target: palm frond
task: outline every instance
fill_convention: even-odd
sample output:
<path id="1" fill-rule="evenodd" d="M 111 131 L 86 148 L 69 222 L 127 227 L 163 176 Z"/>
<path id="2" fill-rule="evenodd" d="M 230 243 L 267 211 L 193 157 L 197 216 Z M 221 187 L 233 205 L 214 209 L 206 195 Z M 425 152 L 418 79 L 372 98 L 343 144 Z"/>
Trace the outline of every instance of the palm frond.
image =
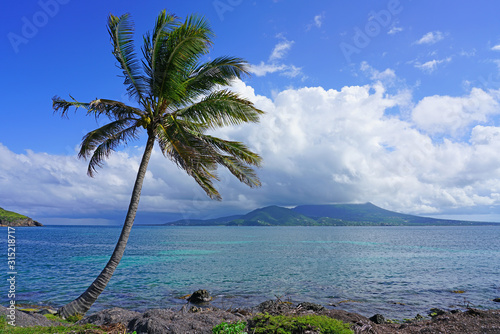
<path id="1" fill-rule="evenodd" d="M 64 100 L 58 96 L 54 96 L 52 99 L 53 101 L 53 105 L 54 113 L 59 112 L 61 113 L 61 117 L 68 117 L 67 114 L 69 109 L 73 107 L 75 108 L 75 112 L 80 107 L 84 108 L 88 110 L 90 104 L 88 103 L 84 103 L 76 101 L 71 95 L 70 97 L 74 100 L 72 101 L 73 102 Z"/>
<path id="2" fill-rule="evenodd" d="M 218 200 L 222 200 L 222 198 L 220 194 L 214 186 L 212 180 L 217 178 L 214 175 L 202 169 L 202 171 L 197 170 L 190 173 L 189 173 L 206 193 L 211 199 Z"/>
<path id="3" fill-rule="evenodd" d="M 184 23 L 175 29 L 168 33 L 162 41 L 162 45 L 158 50 L 158 56 L 154 65 L 155 71 L 154 70 L 155 81 L 159 83 L 157 89 L 154 94 L 169 102 L 174 102 L 182 101 L 186 93 L 185 83 L 196 64 L 201 57 L 208 52 L 213 34 L 207 22 L 201 17 L 191 16 L 186 19 Z"/>
<path id="4" fill-rule="evenodd" d="M 102 163 L 118 146 L 127 144 L 130 140 L 134 140 L 138 138 L 139 129 L 135 120 L 121 119 L 110 123 L 90 132 L 83 137 L 79 153 L 79 158 L 90 159 L 87 174 L 92 177 L 95 173 L 98 167 L 102 167 Z"/>
<path id="5" fill-rule="evenodd" d="M 264 112 L 254 107 L 253 103 L 241 97 L 237 94 L 228 90 L 222 90 L 210 94 L 200 101 L 189 106 L 177 112 L 177 116 L 188 121 L 204 124 L 210 128 L 214 128 L 232 125 L 238 125 L 247 122 L 258 122 L 260 117 Z"/>
<path id="6" fill-rule="evenodd" d="M 247 146 L 240 142 L 224 140 L 213 136 L 207 135 L 203 135 L 203 140 L 210 145 L 223 152 L 228 153 L 232 157 L 247 164 L 255 166 L 260 167 L 262 159 L 259 155 L 251 151 Z"/>
<path id="7" fill-rule="evenodd" d="M 122 102 L 113 100 L 105 99 L 99 99 L 92 101 L 89 105 L 89 114 L 92 113 L 97 116 L 104 114 L 111 119 L 128 119 L 136 117 L 141 117 L 144 115 L 144 111 L 138 108 L 132 107 L 127 105 Z"/>
<path id="8" fill-rule="evenodd" d="M 140 109 L 125 105 L 124 103 L 117 101 L 105 99 L 97 99 L 88 103 L 78 102 L 72 97 L 73 101 L 66 101 L 57 96 L 53 98 L 53 106 L 54 112 L 61 112 L 61 117 L 67 117 L 67 113 L 70 108 L 74 107 L 75 111 L 79 108 L 85 108 L 87 115 L 93 114 L 97 118 L 104 115 L 113 120 L 122 119 L 134 119 L 142 118 L 144 112 Z"/>
<path id="9" fill-rule="evenodd" d="M 167 34 L 180 25 L 177 17 L 163 10 L 157 18 L 152 36 L 149 32 L 144 35 L 144 44 L 142 49 L 145 60 L 143 60 L 143 65 L 146 76 L 145 80 L 148 84 L 150 92 L 157 92 L 159 83 L 157 80 L 158 78 L 156 65 L 158 62 L 158 58 L 162 56 L 162 47 L 164 47 Z"/>
<path id="10" fill-rule="evenodd" d="M 198 95 L 210 93 L 217 86 L 229 86 L 233 80 L 249 74 L 249 69 L 248 62 L 241 58 L 225 56 L 223 57 L 219 57 L 209 62 L 203 64 L 194 69 L 187 82 L 187 90 L 195 99 Z"/>
<path id="11" fill-rule="evenodd" d="M 212 147 L 198 137 L 175 122 L 167 124 L 159 124 L 157 131 L 157 141 L 164 155 L 173 161 L 178 167 L 182 169 L 189 175 L 200 185 L 210 198 L 220 200 L 221 196 L 213 185 L 213 180 L 219 180 L 215 172 L 217 168 L 217 154 Z"/>
<path id="12" fill-rule="evenodd" d="M 223 165 L 225 167 L 241 182 L 252 188 L 261 186 L 260 180 L 258 178 L 254 170 L 234 157 L 232 156 L 225 156 L 221 155 L 218 160 L 219 164 Z"/>
<path id="13" fill-rule="evenodd" d="M 111 38 L 114 49 L 113 54 L 118 62 L 121 69 L 122 69 L 124 78 L 124 83 L 127 87 L 127 91 L 130 97 L 140 101 L 146 92 L 146 87 L 140 65 L 134 50 L 134 43 L 133 39 L 134 25 L 128 14 L 125 14 L 119 17 L 112 15 L 109 16 L 108 21 L 108 31 Z"/>

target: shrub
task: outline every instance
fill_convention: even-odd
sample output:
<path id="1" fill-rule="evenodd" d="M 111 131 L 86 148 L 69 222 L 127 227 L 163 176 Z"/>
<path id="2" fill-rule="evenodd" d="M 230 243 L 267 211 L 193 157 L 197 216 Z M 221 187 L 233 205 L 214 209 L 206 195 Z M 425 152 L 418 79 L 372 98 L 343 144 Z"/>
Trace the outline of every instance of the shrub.
<path id="1" fill-rule="evenodd" d="M 252 333 L 259 334 L 295 334 L 302 333 L 307 330 L 319 330 L 321 334 L 353 334 L 353 333 L 348 324 L 342 322 L 342 321 L 325 316 L 319 315 L 287 316 L 281 315 L 275 316 L 261 314 L 253 318 L 249 322 L 249 326 Z"/>
<path id="2" fill-rule="evenodd" d="M 246 322 L 241 321 L 236 323 L 230 324 L 223 322 L 212 329 L 213 334 L 247 334 L 244 330 L 246 327 Z"/>

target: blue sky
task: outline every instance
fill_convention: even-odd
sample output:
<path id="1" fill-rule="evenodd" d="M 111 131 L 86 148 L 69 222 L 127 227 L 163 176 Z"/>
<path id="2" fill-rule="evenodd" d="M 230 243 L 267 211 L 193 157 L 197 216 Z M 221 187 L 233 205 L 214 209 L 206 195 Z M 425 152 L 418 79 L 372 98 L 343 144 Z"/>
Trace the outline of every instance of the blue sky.
<path id="1" fill-rule="evenodd" d="M 264 157 L 264 166 L 258 171 L 264 185 L 258 189 L 248 189 L 222 172 L 220 186 L 223 202 L 211 202 L 194 183 L 155 150 L 143 192 L 138 223 L 161 222 L 184 217 L 212 217 L 245 212 L 267 205 L 284 205 L 371 202 L 387 209 L 428 216 L 500 221 L 500 71 L 500 4 L 493 1 L 427 1 L 395 0 L 343 2 L 335 1 L 257 1 L 235 0 L 194 1 L 106 1 L 42 0 L 6 3 L 0 14 L 0 42 L 4 61 L 0 65 L 4 77 L 0 129 L 0 206 L 29 215 L 45 223 L 121 223 L 144 142 L 138 141 L 114 154 L 95 179 L 87 178 L 85 161 L 76 159 L 76 150 L 83 135 L 97 126 L 96 121 L 77 113 L 65 120 L 52 113 L 51 98 L 56 95 L 86 101 L 96 98 L 127 99 L 111 50 L 106 24 L 108 14 L 120 15 L 129 12 L 135 22 L 138 49 L 143 34 L 152 28 L 159 12 L 164 8 L 181 17 L 194 13 L 204 15 L 211 24 L 216 36 L 210 57 L 233 55 L 248 59 L 253 76 L 234 83 L 233 89 L 253 100 L 256 105 L 267 112 L 260 124 L 220 130 L 219 135 L 245 142 Z"/>

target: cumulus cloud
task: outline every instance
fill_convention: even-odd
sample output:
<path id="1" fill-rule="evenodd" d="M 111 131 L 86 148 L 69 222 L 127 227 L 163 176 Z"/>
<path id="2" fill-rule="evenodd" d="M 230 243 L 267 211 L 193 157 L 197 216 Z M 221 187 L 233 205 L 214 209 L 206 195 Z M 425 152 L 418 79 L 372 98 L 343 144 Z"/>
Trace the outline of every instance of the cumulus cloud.
<path id="1" fill-rule="evenodd" d="M 226 134 L 231 137 L 244 135 L 264 157 L 265 165 L 262 174 L 264 185 L 258 200 L 261 205 L 278 201 L 284 206 L 304 203 L 359 202 L 371 201 L 384 207 L 406 212 L 420 213 L 433 213 L 445 208 L 491 204 L 498 204 L 499 172 L 495 166 L 500 160 L 493 152 L 498 149 L 493 136 L 500 133 L 500 128 L 475 126 L 471 134 L 470 142 L 455 141 L 448 139 L 437 143 L 410 120 L 406 121 L 398 117 L 390 117 L 385 113 L 388 109 L 396 107 L 407 98 L 388 95 L 382 84 L 346 87 L 339 91 L 313 87 L 280 92 L 273 101 L 256 96 L 242 83 L 240 89 L 251 98 L 260 98 L 258 104 L 268 111 L 259 127 L 242 129 L 228 129 Z M 491 113 L 496 104 L 493 96 L 476 88 L 462 101 L 465 110 L 474 113 Z M 417 108 L 421 108 L 429 101 L 424 101 Z M 472 123 L 479 118 L 472 116 Z M 486 154 L 489 149 L 494 156 Z"/>
<path id="2" fill-rule="evenodd" d="M 496 51 L 500 51 L 500 44 L 498 45 L 496 45 L 491 48 L 491 50 Z"/>
<path id="3" fill-rule="evenodd" d="M 439 31 L 435 31 L 433 32 L 429 32 L 422 36 L 419 40 L 414 43 L 416 44 L 434 44 L 444 39 L 444 37 L 445 37 L 443 33 Z"/>
<path id="4" fill-rule="evenodd" d="M 478 88 L 473 88 L 468 96 L 459 97 L 443 96 L 432 96 L 423 98 L 415 107 L 412 114 L 412 119 L 419 128 L 431 134 L 436 134 L 438 133 L 455 135 L 465 128 L 475 123 L 482 122 L 486 122 L 491 115 L 500 113 L 498 101 L 494 93 L 490 93 Z"/>
<path id="5" fill-rule="evenodd" d="M 232 89 L 245 96 L 266 112 L 259 124 L 249 124 L 221 129 L 214 134 L 228 139 L 243 141 L 264 158 L 263 168 L 257 170 L 262 182 L 262 188 L 251 189 L 241 184 L 227 172 L 219 171 L 220 182 L 216 185 L 224 198 L 222 202 L 209 201 L 193 180 L 155 150 L 152 157 L 144 186 L 140 212 L 174 212 L 201 217 L 227 215 L 273 204 L 289 206 L 312 203 L 317 204 L 370 201 L 385 208 L 404 212 L 422 214 L 438 213 L 446 208 L 500 205 L 500 139 L 500 127 L 477 124 L 498 112 L 497 93 L 474 88 L 464 97 L 430 96 L 417 102 L 411 118 L 404 118 L 387 110 L 404 107 L 408 96 L 390 95 L 381 81 L 366 86 L 346 86 L 339 90 L 310 87 L 280 91 L 273 99 L 256 94 L 253 88 L 238 80 Z M 28 151 L 24 154 L 14 153 L 0 144 L 0 203 L 11 209 L 30 207 L 31 213 L 42 216 L 60 216 L 78 213 L 80 218 L 99 215 L 110 210 L 126 210 L 142 149 L 133 147 L 113 155 L 94 180 L 85 176 L 86 163 L 73 156 L 60 156 Z M 455 139 L 450 133 L 468 128 L 464 140 Z M 441 133 L 445 139 L 435 142 L 431 133 Z"/>

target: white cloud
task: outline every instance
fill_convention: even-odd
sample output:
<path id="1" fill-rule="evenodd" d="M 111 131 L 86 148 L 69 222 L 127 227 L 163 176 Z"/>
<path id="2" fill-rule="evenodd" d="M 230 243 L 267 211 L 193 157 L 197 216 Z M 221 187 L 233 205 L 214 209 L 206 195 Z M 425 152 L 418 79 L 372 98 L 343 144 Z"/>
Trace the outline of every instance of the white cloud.
<path id="1" fill-rule="evenodd" d="M 250 67 L 250 72 L 258 76 L 264 76 L 270 73 L 280 72 L 285 70 L 286 66 L 282 64 L 276 65 L 278 64 L 273 64 L 261 62 L 261 63 L 257 65 L 253 65 L 253 63 Z"/>
<path id="2" fill-rule="evenodd" d="M 403 29 L 404 28 L 400 27 L 393 26 L 388 32 L 389 35 L 393 35 L 395 34 L 403 31 Z"/>
<path id="3" fill-rule="evenodd" d="M 432 96 L 423 98 L 415 107 L 412 114 L 412 119 L 419 128 L 431 134 L 441 133 L 455 135 L 461 130 L 475 123 L 485 123 L 491 115 L 499 114 L 500 110 L 497 98 L 492 92 L 488 93 L 478 88 L 473 88 L 468 96 L 461 97 L 441 96 Z"/>
<path id="4" fill-rule="evenodd" d="M 435 71 L 440 64 L 447 63 L 451 62 L 452 59 L 453 58 L 449 57 L 444 59 L 439 60 L 435 59 L 430 61 L 428 61 L 422 64 L 420 63 L 415 63 L 415 67 L 420 69 L 428 73 L 431 73 Z"/>
<path id="5" fill-rule="evenodd" d="M 140 212 L 161 212 L 174 211 L 205 216 L 243 212 L 271 204 L 286 205 L 344 202 L 371 202 L 388 209 L 413 213 L 437 213 L 447 208 L 500 205 L 500 139 L 500 127 L 478 125 L 498 110 L 496 93 L 475 88 L 465 97 L 433 96 L 418 101 L 410 119 L 388 112 L 407 103 L 408 96 L 389 95 L 381 82 L 363 86 L 346 86 L 339 90 L 310 87 L 280 91 L 272 99 L 256 94 L 254 89 L 238 80 L 232 88 L 251 100 L 266 113 L 259 123 L 221 129 L 214 134 L 230 139 L 243 141 L 264 158 L 263 168 L 258 170 L 263 186 L 258 189 L 249 189 L 226 172 L 220 170 L 218 187 L 224 200 L 220 202 L 209 201 L 193 180 L 155 150 L 152 157 L 143 190 Z M 61 156 L 30 152 L 18 155 L 0 144 L 0 203 L 9 209 L 30 208 L 28 213 L 37 216 L 59 216 L 79 214 L 80 219 L 102 215 L 105 211 L 126 209 L 142 148 L 133 148 L 114 154 L 95 179 L 85 176 L 86 163 L 71 156 Z M 470 128 L 466 141 L 453 140 L 453 131 Z M 444 140 L 435 143 L 429 133 L 443 133 Z"/>
<path id="6" fill-rule="evenodd" d="M 500 51 L 500 44 L 498 45 L 496 45 L 491 48 L 491 50 L 496 51 Z"/>
<path id="7" fill-rule="evenodd" d="M 314 16 L 312 23 L 308 24 L 306 28 L 306 32 L 307 31 L 311 30 L 314 27 L 318 28 L 322 28 L 321 27 L 324 21 L 325 15 L 326 14 L 322 13 Z"/>
<path id="8" fill-rule="evenodd" d="M 475 126 L 471 134 L 470 143 L 458 142 L 446 139 L 441 143 L 434 143 L 430 136 L 415 128 L 414 124 L 397 117 L 386 117 L 385 111 L 407 101 L 407 96 L 389 96 L 381 84 L 359 87 L 345 87 L 339 91 L 313 87 L 279 92 L 273 101 L 250 94 L 249 98 L 259 98 L 259 105 L 268 112 L 258 127 L 228 129 L 224 134 L 248 140 L 264 157 L 265 165 L 261 173 L 265 185 L 258 195 L 258 203 L 264 205 L 278 201 L 284 206 L 303 203 L 352 202 L 371 201 L 385 207 L 401 211 L 419 213 L 431 213 L 456 206 L 499 205 L 500 173 L 497 167 L 500 162 L 500 156 L 494 154 L 500 143 L 493 139 L 500 135 L 500 128 Z M 465 110 L 472 114 L 492 112 L 496 103 L 491 95 L 475 88 L 462 102 Z M 247 87 L 241 83 L 240 90 L 248 92 Z M 480 117 L 472 116 L 469 125 Z M 247 198 L 256 197 L 248 193 Z M 490 138 L 486 143 L 483 137 Z"/>
<path id="9" fill-rule="evenodd" d="M 281 34 L 277 36 L 277 37 L 283 40 L 276 44 L 271 53 L 267 62 L 261 61 L 260 64 L 250 64 L 250 72 L 258 76 L 264 76 L 268 74 L 277 73 L 284 76 L 291 78 L 302 76 L 302 81 L 306 78 L 302 72 L 302 68 L 296 66 L 291 64 L 289 65 L 282 62 L 283 58 L 285 58 L 287 54 L 292 47 L 295 41 L 290 41 L 285 38 Z"/>
<path id="10" fill-rule="evenodd" d="M 314 18 L 314 23 L 316 27 L 320 28 L 322 26 L 323 18 L 324 20 L 324 15 L 316 15 Z"/>
<path id="11" fill-rule="evenodd" d="M 390 35 L 394 35 L 398 33 L 403 31 L 404 29 L 402 27 L 398 27 L 394 24 L 393 24 L 387 33 Z"/>
<path id="12" fill-rule="evenodd" d="M 269 58 L 269 61 L 272 62 L 284 58 L 286 54 L 291 48 L 294 43 L 294 41 L 289 41 L 285 39 L 284 40 L 278 43 L 274 48 Z"/>
<path id="13" fill-rule="evenodd" d="M 414 43 L 419 44 L 434 44 L 444 39 L 444 37 L 445 37 L 443 33 L 439 31 L 435 31 L 433 32 L 429 32 L 423 36 L 417 41 Z"/>
<path id="14" fill-rule="evenodd" d="M 363 72 L 367 73 L 370 77 L 370 79 L 376 81 L 389 82 L 395 79 L 396 77 L 395 71 L 389 68 L 381 72 L 377 70 L 371 66 L 365 61 L 364 60 L 361 64 L 360 68 Z"/>

